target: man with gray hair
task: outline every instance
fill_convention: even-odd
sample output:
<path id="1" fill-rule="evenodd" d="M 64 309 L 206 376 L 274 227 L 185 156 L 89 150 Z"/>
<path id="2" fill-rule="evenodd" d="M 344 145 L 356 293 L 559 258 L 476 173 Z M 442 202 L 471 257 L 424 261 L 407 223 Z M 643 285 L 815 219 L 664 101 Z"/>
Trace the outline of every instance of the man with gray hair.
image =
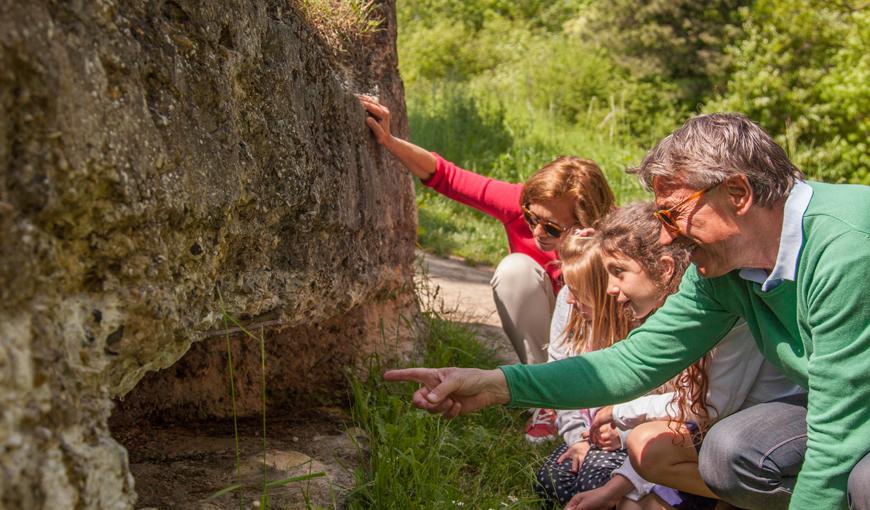
<path id="1" fill-rule="evenodd" d="M 746 509 L 870 509 L 870 295 L 865 287 L 870 283 L 870 187 L 808 183 L 770 136 L 739 113 L 696 116 L 657 145 L 635 171 L 645 186 L 655 192 L 663 244 L 679 238 L 692 244 L 692 266 L 686 272 L 679 291 L 627 339 L 608 349 L 546 365 L 501 367 L 497 370 L 417 368 L 387 372 L 387 380 L 414 380 L 424 385 L 414 396 L 415 406 L 454 417 L 493 404 L 566 408 L 585 408 L 627 401 L 661 385 L 716 345 L 740 317 L 746 320 L 764 356 L 808 391 L 808 395 L 754 406 L 722 419 L 709 430 L 699 454 L 699 468 L 707 485 L 724 500 Z M 654 482 L 656 473 L 641 473 Z"/>

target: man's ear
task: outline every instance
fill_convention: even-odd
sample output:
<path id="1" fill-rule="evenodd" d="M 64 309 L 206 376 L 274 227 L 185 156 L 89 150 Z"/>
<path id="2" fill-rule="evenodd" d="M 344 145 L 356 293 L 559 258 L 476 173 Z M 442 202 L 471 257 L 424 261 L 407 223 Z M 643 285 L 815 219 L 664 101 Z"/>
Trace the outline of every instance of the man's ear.
<path id="1" fill-rule="evenodd" d="M 746 176 L 741 174 L 728 177 L 722 184 L 726 192 L 728 201 L 737 216 L 746 215 L 754 203 L 751 187 Z"/>
<path id="2" fill-rule="evenodd" d="M 660 258 L 658 263 L 662 271 L 662 281 L 667 282 L 672 278 L 675 271 L 675 262 L 673 258 L 669 255 L 664 255 Z"/>

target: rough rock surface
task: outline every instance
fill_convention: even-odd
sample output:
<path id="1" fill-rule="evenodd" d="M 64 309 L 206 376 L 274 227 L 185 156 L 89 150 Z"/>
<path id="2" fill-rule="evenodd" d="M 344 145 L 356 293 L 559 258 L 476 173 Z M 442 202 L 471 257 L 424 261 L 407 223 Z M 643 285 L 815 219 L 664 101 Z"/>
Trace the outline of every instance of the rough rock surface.
<path id="1" fill-rule="evenodd" d="M 107 424 L 114 398 L 129 394 L 128 415 L 227 415 L 226 378 L 215 351 L 226 346 L 222 310 L 267 338 L 270 405 L 285 405 L 333 391 L 343 367 L 355 364 L 364 353 L 378 349 L 375 340 L 415 312 L 411 286 L 416 217 L 410 178 L 374 145 L 352 92 L 377 92 L 395 113 L 397 133 L 406 132 L 401 81 L 396 70 L 394 5 L 391 0 L 377 2 L 383 29 L 340 52 L 328 48 L 290 0 L 101 0 L 91 1 L 11 0 L 0 3 L 0 467 L 0 509 L 129 508 L 136 497 L 125 451 L 111 436 Z M 255 413 L 258 373 L 246 371 L 259 352 L 245 335 L 233 335 L 242 413 Z M 176 368 L 142 377 L 175 364 L 190 349 L 191 353 Z"/>

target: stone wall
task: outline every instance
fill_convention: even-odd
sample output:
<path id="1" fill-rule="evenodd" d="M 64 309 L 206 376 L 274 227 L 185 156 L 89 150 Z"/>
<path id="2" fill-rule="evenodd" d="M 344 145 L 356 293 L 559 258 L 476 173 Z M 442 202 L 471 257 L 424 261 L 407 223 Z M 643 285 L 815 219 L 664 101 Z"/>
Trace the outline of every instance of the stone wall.
<path id="1" fill-rule="evenodd" d="M 127 396 L 130 415 L 224 415 L 228 402 L 213 378 L 221 374 L 216 352 L 225 345 L 222 311 L 266 336 L 270 360 L 270 386 L 285 402 L 329 391 L 341 381 L 335 375 L 378 347 L 382 322 L 389 331 L 416 313 L 411 288 L 416 219 L 411 179 L 375 146 L 353 92 L 376 92 L 395 112 L 396 133 L 406 133 L 402 86 L 396 67 L 394 6 L 392 0 L 378 2 L 382 29 L 338 50 L 327 46 L 290 0 L 104 0 L 88 1 L 12 0 L 0 4 L 0 492 L 0 509 L 129 508 L 135 497 L 124 449 L 113 440 L 107 426 L 113 398 Z M 245 336 L 233 336 L 241 365 L 247 364 Z M 242 410 L 253 411 L 254 403 L 242 377 Z"/>

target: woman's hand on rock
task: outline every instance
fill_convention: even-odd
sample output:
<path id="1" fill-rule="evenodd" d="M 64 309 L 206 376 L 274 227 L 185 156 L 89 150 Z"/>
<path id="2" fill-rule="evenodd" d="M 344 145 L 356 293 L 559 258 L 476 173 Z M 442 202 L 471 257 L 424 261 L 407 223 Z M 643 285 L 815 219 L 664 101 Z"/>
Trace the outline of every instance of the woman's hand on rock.
<path id="1" fill-rule="evenodd" d="M 385 381 L 398 382 L 417 382 L 423 386 L 413 394 L 412 402 L 414 406 L 434 414 L 438 413 L 448 418 L 470 413 L 491 405 L 508 403 L 510 399 L 506 381 L 501 370 L 486 370 L 452 367 L 435 369 L 429 368 L 413 368 L 387 371 L 384 375 Z"/>
<path id="2" fill-rule="evenodd" d="M 379 144 L 387 150 L 394 156 L 415 176 L 424 181 L 428 180 L 435 174 L 437 167 L 437 158 L 427 150 L 412 143 L 392 135 L 390 128 L 390 112 L 388 108 L 379 103 L 378 99 L 367 95 L 356 95 L 361 104 L 368 113 L 366 122 Z"/>
<path id="3" fill-rule="evenodd" d="M 390 128 L 390 110 L 385 106 L 380 104 L 375 97 L 360 94 L 356 96 L 366 111 L 370 114 L 366 119 L 366 123 L 374 135 L 378 143 L 386 147 L 392 143 L 393 139 Z"/>

